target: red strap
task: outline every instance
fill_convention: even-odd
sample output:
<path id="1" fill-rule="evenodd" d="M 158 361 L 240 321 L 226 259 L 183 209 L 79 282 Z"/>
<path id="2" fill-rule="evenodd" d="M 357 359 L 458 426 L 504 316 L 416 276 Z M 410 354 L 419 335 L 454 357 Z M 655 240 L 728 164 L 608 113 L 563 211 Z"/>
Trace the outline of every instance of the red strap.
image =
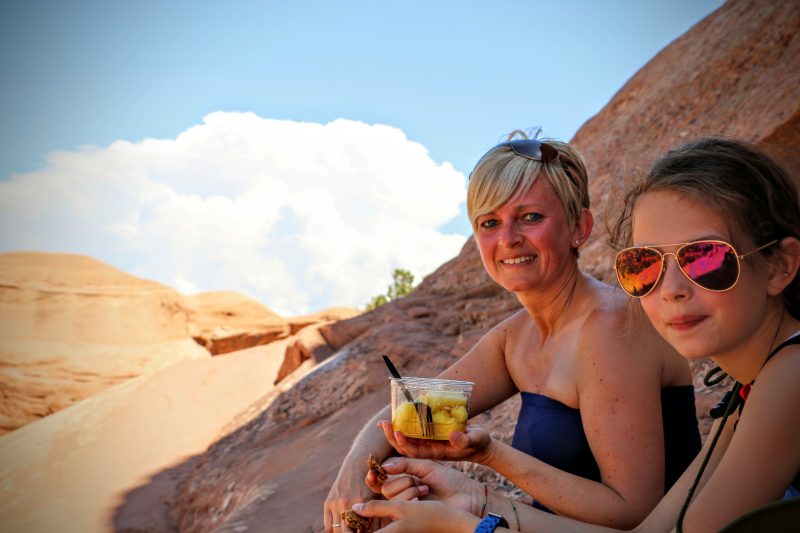
<path id="1" fill-rule="evenodd" d="M 743 401 L 746 401 L 750 392 L 752 387 L 752 383 L 744 385 L 743 385 L 739 391 L 739 395 L 740 395 Z"/>

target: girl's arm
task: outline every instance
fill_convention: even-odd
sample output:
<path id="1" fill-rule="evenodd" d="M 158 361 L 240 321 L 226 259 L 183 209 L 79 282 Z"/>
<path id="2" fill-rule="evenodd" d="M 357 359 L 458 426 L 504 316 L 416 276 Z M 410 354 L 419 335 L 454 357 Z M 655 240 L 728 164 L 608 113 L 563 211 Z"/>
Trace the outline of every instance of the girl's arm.
<path id="1" fill-rule="evenodd" d="M 735 518 L 781 497 L 800 470 L 800 407 L 800 346 L 790 346 L 778 353 L 758 375 L 726 452 L 702 489 L 689 507 L 682 529 L 687 533 L 718 530 Z"/>

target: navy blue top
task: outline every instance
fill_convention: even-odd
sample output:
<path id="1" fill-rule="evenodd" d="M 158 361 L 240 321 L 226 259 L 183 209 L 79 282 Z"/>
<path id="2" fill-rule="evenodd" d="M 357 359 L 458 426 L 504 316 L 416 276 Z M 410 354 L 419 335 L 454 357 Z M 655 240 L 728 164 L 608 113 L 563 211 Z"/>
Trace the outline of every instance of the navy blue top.
<path id="1" fill-rule="evenodd" d="M 580 411 L 543 395 L 521 391 L 522 402 L 511 446 L 559 469 L 595 481 L 600 481 L 600 470 L 591 452 L 581 421 Z M 695 409 L 693 385 L 662 388 L 661 399 L 665 446 L 665 492 L 670 488 L 692 461 L 701 448 L 701 442 Z M 543 510 L 548 510 L 534 499 L 533 506 Z"/>

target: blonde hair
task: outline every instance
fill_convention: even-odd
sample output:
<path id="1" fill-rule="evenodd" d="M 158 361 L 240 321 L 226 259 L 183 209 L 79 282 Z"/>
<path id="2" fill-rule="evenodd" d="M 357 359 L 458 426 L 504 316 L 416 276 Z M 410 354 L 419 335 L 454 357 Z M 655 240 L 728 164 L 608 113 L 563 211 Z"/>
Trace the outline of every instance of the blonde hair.
<path id="1" fill-rule="evenodd" d="M 553 140 L 542 140 L 542 142 L 558 150 L 558 158 L 547 163 L 533 160 L 517 154 L 509 147 L 501 144 L 489 150 L 478 162 L 470 175 L 467 197 L 467 212 L 474 231 L 477 229 L 477 219 L 526 193 L 541 174 L 552 187 L 561 201 L 566 214 L 568 224 L 572 227 L 577 223 L 583 208 L 589 208 L 588 175 L 583 158 L 577 149 L 566 143 Z M 524 132 L 518 130 L 508 135 L 508 141 L 517 138 L 527 138 Z"/>

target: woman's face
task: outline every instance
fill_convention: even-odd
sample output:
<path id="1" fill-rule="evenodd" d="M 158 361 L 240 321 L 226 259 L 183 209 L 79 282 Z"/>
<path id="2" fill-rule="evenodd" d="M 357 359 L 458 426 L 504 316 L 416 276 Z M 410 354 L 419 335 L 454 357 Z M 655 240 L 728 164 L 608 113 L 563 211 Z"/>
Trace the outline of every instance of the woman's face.
<path id="1" fill-rule="evenodd" d="M 767 309 L 766 275 L 753 267 L 753 263 L 747 259 L 740 261 L 741 271 L 738 283 L 727 292 L 712 292 L 697 286 L 682 273 L 671 254 L 666 259 L 666 269 L 654 290 L 640 300 L 644 311 L 659 333 L 682 355 L 690 359 L 714 356 L 718 357 L 743 344 L 755 334 L 762 323 Z M 676 192 L 660 191 L 643 194 L 636 202 L 633 214 L 633 244 L 653 246 L 664 252 L 676 252 L 676 244 L 708 239 L 725 241 L 735 245 L 739 254 L 750 252 L 751 244 L 734 243 L 725 220 L 714 211 L 698 202 Z"/>
<path id="2" fill-rule="evenodd" d="M 475 236 L 484 265 L 490 276 L 505 289 L 516 293 L 547 288 L 566 272 L 565 266 L 570 263 L 575 264 L 576 258 L 572 251 L 576 231 L 568 226 L 564 206 L 546 179 L 537 179 L 527 193 L 478 218 Z"/>

